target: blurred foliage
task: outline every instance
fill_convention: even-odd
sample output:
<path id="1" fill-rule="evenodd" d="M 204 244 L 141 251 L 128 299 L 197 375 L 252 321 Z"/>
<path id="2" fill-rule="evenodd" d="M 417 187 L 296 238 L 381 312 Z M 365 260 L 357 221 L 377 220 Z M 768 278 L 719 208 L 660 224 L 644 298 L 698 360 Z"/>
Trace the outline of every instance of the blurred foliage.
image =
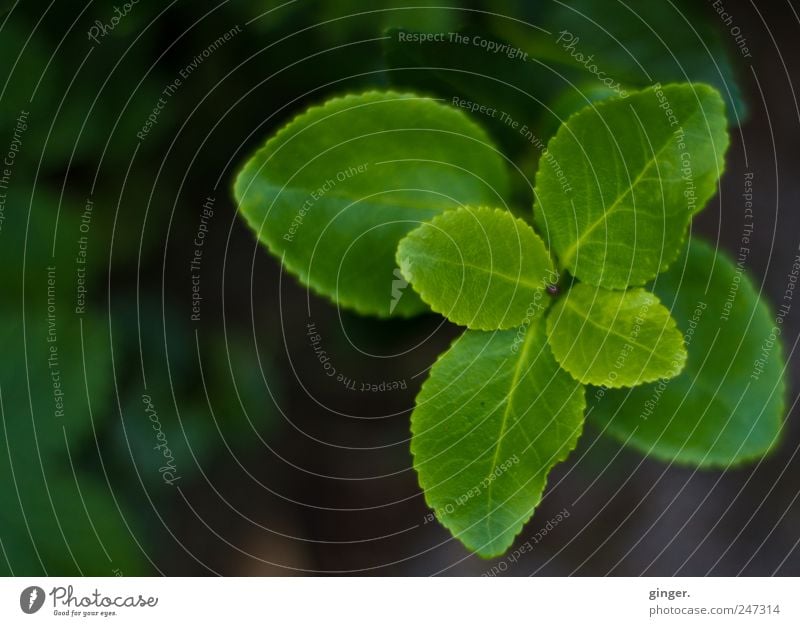
<path id="1" fill-rule="evenodd" d="M 594 57 L 588 64 L 595 64 L 600 71 L 628 86 L 642 87 L 658 82 L 706 82 L 718 88 L 725 98 L 732 124 L 737 124 L 744 120 L 747 110 L 736 80 L 736 73 L 724 39 L 714 15 L 698 7 L 698 3 L 685 0 L 654 2 L 647 0 L 606 1 L 584 0 L 526 3 L 520 15 L 520 3 L 501 0 L 496 10 L 502 16 L 504 5 L 513 5 L 516 20 L 500 16 L 493 19 L 495 32 L 562 72 L 566 80 L 572 82 L 575 70 L 586 72 L 586 57 Z M 531 38 L 529 23 L 548 31 L 550 35 Z"/>

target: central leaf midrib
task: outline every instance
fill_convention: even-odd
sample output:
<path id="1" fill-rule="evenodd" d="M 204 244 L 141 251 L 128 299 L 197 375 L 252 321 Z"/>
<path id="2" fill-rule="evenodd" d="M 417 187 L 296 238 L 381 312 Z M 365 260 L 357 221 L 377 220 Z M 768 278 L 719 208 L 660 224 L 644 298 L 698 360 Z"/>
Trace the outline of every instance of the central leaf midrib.
<path id="1" fill-rule="evenodd" d="M 488 481 L 486 502 L 487 506 L 486 521 L 487 529 L 492 537 L 490 523 L 492 511 L 492 488 L 495 481 L 491 480 L 492 474 L 496 471 L 497 465 L 500 455 L 500 451 L 507 429 L 508 420 L 512 406 L 514 394 L 519 384 L 522 373 L 523 365 L 527 360 L 528 353 L 532 342 L 532 338 L 536 334 L 535 329 L 529 328 L 527 332 L 519 358 L 515 366 L 505 408 L 504 409 L 499 430 L 494 454 L 489 467 L 489 472 L 484 480 Z"/>
<path id="2" fill-rule="evenodd" d="M 436 210 L 442 212 L 456 208 L 462 204 L 455 202 L 451 205 L 439 204 L 427 204 L 423 202 L 405 203 L 388 200 L 384 201 L 377 199 L 381 197 L 375 193 L 365 194 L 358 196 L 341 193 L 333 189 L 315 200 L 310 195 L 321 187 L 312 188 L 314 189 L 295 186 L 285 186 L 279 187 L 268 180 L 257 179 L 257 184 L 264 189 L 264 194 L 271 193 L 277 201 L 282 195 L 291 194 L 301 195 L 312 200 L 312 207 L 325 198 L 333 198 L 351 203 L 352 205 L 361 204 L 371 204 L 383 207 L 393 207 L 411 211 L 425 211 Z M 394 190 L 375 190 L 385 196 L 392 192 L 409 191 L 417 191 L 424 192 L 424 189 L 396 189 Z M 304 205 L 300 204 L 296 209 L 300 210 Z M 370 199 L 364 199 L 366 195 L 370 195 Z M 477 201 L 478 205 L 484 201 Z"/>
<path id="3" fill-rule="evenodd" d="M 444 257 L 435 256 L 419 252 L 413 252 L 414 257 L 427 259 L 436 262 L 440 262 L 455 267 L 470 268 L 489 275 L 491 277 L 497 277 L 503 279 L 515 286 L 521 285 L 535 291 L 538 290 L 544 290 L 544 286 L 536 283 L 531 283 L 526 280 L 522 273 L 518 278 L 493 269 L 480 266 L 467 262 L 457 262 Z"/>

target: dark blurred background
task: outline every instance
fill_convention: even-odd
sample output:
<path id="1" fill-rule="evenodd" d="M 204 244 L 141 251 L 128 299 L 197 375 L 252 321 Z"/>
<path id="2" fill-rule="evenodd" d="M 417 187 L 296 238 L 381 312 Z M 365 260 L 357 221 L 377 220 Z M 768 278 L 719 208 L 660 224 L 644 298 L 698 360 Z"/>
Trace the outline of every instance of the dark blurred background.
<path id="1" fill-rule="evenodd" d="M 546 141 L 564 117 L 586 103 L 610 95 L 589 72 L 566 59 L 554 36 L 568 29 L 608 72 L 632 88 L 677 80 L 710 81 L 726 95 L 733 139 L 720 192 L 695 223 L 694 230 L 733 254 L 742 238 L 744 173 L 754 173 L 755 231 L 746 269 L 767 300 L 779 302 L 799 243 L 800 110 L 793 84 L 800 70 L 800 19 L 792 3 L 637 1 L 507 1 L 460 3 L 442 0 L 157 2 L 0 2 L 0 261 L 2 362 L 0 366 L 0 573 L 19 575 L 57 574 L 286 575 L 297 573 L 428 574 L 577 575 L 800 575 L 798 376 L 798 312 L 792 310 L 784 326 L 784 351 L 791 377 L 785 438 L 775 454 L 753 465 L 726 471 L 695 471 L 648 460 L 587 428 L 576 452 L 553 472 L 545 499 L 518 540 L 524 544 L 564 508 L 570 514 L 516 563 L 473 557 L 428 515 L 411 463 L 408 421 L 414 398 L 431 363 L 460 331 L 432 315 L 405 321 L 360 318 L 305 290 L 261 247 L 236 213 L 231 191 L 233 177 L 245 158 L 293 116 L 335 94 L 374 88 L 404 88 L 448 99 L 457 96 L 507 110 Z M 500 55 L 443 45 L 400 45 L 396 30 L 473 33 L 518 47 L 542 63 L 514 64 Z M 514 182 L 515 209 L 529 219 L 538 150 L 476 113 L 520 172 Z M 337 371 L 354 382 L 355 390 L 324 375 L 305 332 L 313 322 Z M 204 234 L 200 270 L 190 270 L 198 233 Z M 360 390 L 385 381 L 400 389 Z"/>

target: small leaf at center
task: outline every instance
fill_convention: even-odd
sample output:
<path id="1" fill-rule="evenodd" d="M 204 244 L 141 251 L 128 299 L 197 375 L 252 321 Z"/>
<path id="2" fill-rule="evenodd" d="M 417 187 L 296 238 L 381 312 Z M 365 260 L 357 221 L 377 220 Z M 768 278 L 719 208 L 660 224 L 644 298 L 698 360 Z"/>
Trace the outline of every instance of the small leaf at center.
<path id="1" fill-rule="evenodd" d="M 558 279 L 543 241 L 530 226 L 506 211 L 486 208 L 464 208 L 445 213 L 414 230 L 401 241 L 398 248 L 397 261 L 403 274 L 426 303 L 455 323 L 482 330 L 507 329 L 543 315 L 548 299 L 544 291 Z"/>

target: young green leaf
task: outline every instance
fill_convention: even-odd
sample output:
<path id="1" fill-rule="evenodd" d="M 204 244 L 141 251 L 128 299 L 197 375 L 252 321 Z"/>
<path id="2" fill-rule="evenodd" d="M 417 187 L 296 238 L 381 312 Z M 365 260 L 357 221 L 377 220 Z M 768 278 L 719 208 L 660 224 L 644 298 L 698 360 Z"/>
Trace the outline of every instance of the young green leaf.
<path id="1" fill-rule="evenodd" d="M 609 387 L 625 387 L 677 376 L 683 368 L 687 357 L 682 335 L 668 311 L 655 295 L 640 288 L 624 291 L 611 291 L 578 283 L 550 311 L 547 321 L 548 340 L 557 361 L 580 382 Z"/>
<path id="2" fill-rule="evenodd" d="M 677 378 L 627 390 L 596 390 L 591 414 L 595 423 L 607 433 L 648 455 L 668 461 L 704 466 L 727 466 L 762 456 L 772 448 L 779 436 L 783 418 L 785 389 L 784 364 L 779 337 L 783 315 L 773 316 L 746 275 L 726 257 L 704 242 L 693 239 L 680 260 L 654 283 L 654 290 L 671 309 L 686 337 L 688 356 L 686 368 Z"/>
<path id="3" fill-rule="evenodd" d="M 364 313 L 382 316 L 417 314 L 426 308 L 410 289 L 396 296 L 397 269 L 393 260 L 398 241 L 411 229 L 446 210 L 465 204 L 502 204 L 508 179 L 502 159 L 483 131 L 461 112 L 424 97 L 386 92 L 372 92 L 330 100 L 323 106 L 313 107 L 283 128 L 249 160 L 235 182 L 235 193 L 242 213 L 259 238 L 305 285 L 343 305 Z"/>
<path id="4" fill-rule="evenodd" d="M 536 223 L 562 266 L 584 282 L 611 289 L 644 284 L 668 266 L 679 253 L 689 220 L 715 193 L 717 181 L 722 171 L 728 140 L 723 102 L 715 89 L 698 83 L 652 87 L 624 98 L 607 100 L 586 108 L 569 118 L 550 142 L 536 177 Z"/>
<path id="5" fill-rule="evenodd" d="M 485 208 L 464 208 L 447 212 L 414 230 L 401 240 L 397 253 L 397 261 L 403 275 L 431 308 L 453 322 L 474 329 L 490 330 L 512 328 L 544 309 L 543 297 L 548 284 L 558 282 L 552 262 L 541 238 L 523 221 L 502 210 Z"/>
<path id="6" fill-rule="evenodd" d="M 492 332 L 467 331 L 435 364 L 418 397 L 411 421 L 414 462 L 427 503 L 433 508 L 439 520 L 469 549 L 484 557 L 501 555 L 511 544 L 540 501 L 549 470 L 573 449 L 582 430 L 585 404 L 584 388 L 559 367 L 547 349 L 542 320 L 536 320 L 524 333 L 512 330 Z"/>

